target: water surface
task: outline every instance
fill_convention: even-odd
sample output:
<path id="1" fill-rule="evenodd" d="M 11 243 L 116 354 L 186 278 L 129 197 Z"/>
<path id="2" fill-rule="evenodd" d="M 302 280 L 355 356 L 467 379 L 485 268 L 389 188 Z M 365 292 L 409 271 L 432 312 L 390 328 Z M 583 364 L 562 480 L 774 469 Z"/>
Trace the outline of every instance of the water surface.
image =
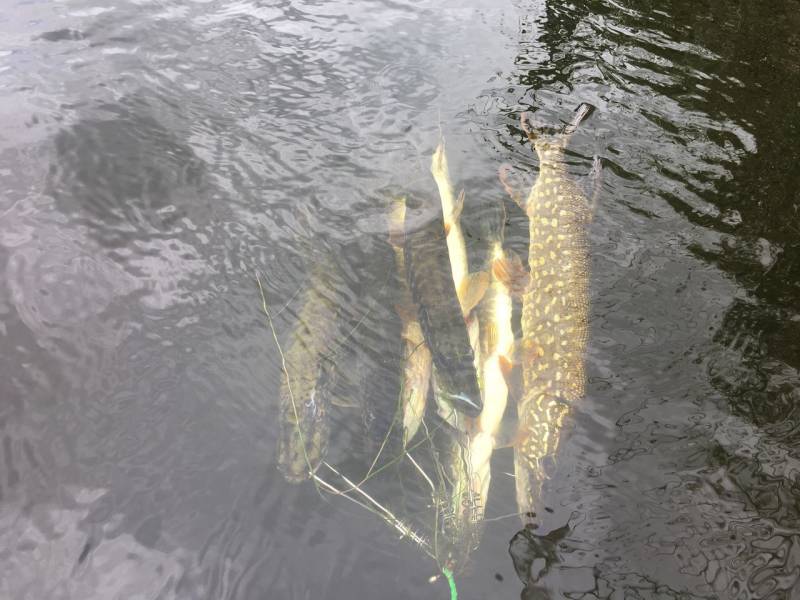
<path id="1" fill-rule="evenodd" d="M 341 276 L 334 287 L 352 343 L 340 362 L 356 383 L 362 371 L 376 372 L 381 406 L 391 402 L 392 378 L 382 360 L 398 349 L 391 330 L 391 251 L 386 242 L 387 189 L 433 192 L 427 166 L 441 130 L 446 137 L 452 177 L 468 191 L 464 223 L 473 268 L 486 259 L 479 215 L 504 195 L 495 175 L 504 162 L 532 181 L 539 165 L 518 124 L 525 109 L 555 126 L 584 101 L 596 108 L 570 143 L 569 171 L 583 183 L 596 154 L 605 170 L 591 229 L 591 302 L 587 397 L 574 410 L 544 499 L 539 534 L 568 525 L 568 532 L 551 549 L 556 560 L 538 583 L 518 578 L 508 545 L 518 531 L 510 450 L 497 451 L 484 540 L 457 579 L 461 598 L 569 597 L 574 598 L 795 598 L 800 588 L 800 495 L 797 448 L 800 365 L 800 142 L 800 4 L 795 0 L 768 2 L 668 1 L 393 2 L 72 1 L 11 3 L 0 18 L 0 332 L 4 340 L 0 357 L 0 596 L 12 598 L 447 598 L 434 562 L 378 519 L 351 503 L 285 482 L 275 466 L 280 358 L 262 313 L 254 274 L 261 273 L 279 339 L 285 339 L 296 320 L 296 298 L 320 257 L 335 257 Z M 359 462 L 367 458 L 351 411 L 335 414 L 332 457 Z M 527 254 L 527 218 L 509 203 L 507 247 Z"/>

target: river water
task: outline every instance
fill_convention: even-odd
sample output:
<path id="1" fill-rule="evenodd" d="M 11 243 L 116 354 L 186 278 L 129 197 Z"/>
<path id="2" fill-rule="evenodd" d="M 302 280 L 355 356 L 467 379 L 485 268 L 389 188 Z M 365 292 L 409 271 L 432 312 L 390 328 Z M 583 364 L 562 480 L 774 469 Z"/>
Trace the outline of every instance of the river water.
<path id="1" fill-rule="evenodd" d="M 518 124 L 522 110 L 555 125 L 585 101 L 595 109 L 570 142 L 568 171 L 583 183 L 597 155 L 604 169 L 589 236 L 591 263 L 587 396 L 574 407 L 545 493 L 541 548 L 509 546 L 518 532 L 510 449 L 497 450 L 483 539 L 455 580 L 462 598 L 800 598 L 800 95 L 800 4 L 796 0 L 750 1 L 533 0 L 526 2 L 399 0 L 347 1 L 10 0 L 0 16 L 0 423 L 0 597 L 13 599 L 208 598 L 218 599 L 349 598 L 446 598 L 450 593 L 433 560 L 371 513 L 341 498 L 285 481 L 277 469 L 279 354 L 263 313 L 255 275 L 259 272 L 279 340 L 286 339 L 297 318 L 296 302 L 317 262 L 333 258 L 338 268 L 333 288 L 350 328 L 340 366 L 352 395 L 372 381 L 371 393 L 391 402 L 394 375 L 382 359 L 395 351 L 387 280 L 394 261 L 386 240 L 387 190 L 430 187 L 429 159 L 443 132 L 453 180 L 468 193 L 463 219 L 473 268 L 484 259 L 480 210 L 504 197 L 496 175 L 502 163 L 532 182 L 539 165 Z M 343 408 L 333 415 L 331 460 L 365 460 L 367 446 L 351 435 L 356 413 Z M 527 255 L 527 217 L 508 203 L 507 247 Z M 547 553 L 547 572 L 514 568 Z M 372 488 L 378 496 L 397 492 L 387 479 Z"/>

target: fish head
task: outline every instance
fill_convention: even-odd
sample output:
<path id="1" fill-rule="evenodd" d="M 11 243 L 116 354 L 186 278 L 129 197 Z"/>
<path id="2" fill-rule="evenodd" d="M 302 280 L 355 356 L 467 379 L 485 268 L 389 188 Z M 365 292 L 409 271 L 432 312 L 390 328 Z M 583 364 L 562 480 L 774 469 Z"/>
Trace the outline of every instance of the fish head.
<path id="1" fill-rule="evenodd" d="M 462 360 L 440 363 L 435 365 L 433 381 L 437 402 L 444 402 L 457 412 L 472 417 L 479 416 L 483 408 L 480 390 L 477 383 L 477 374 L 472 362 L 471 352 L 469 357 L 461 357 Z"/>
<path id="2" fill-rule="evenodd" d="M 462 392 L 449 393 L 451 392 L 443 392 L 442 396 L 446 401 L 452 405 L 455 410 L 471 417 L 475 417 L 479 416 L 482 410 L 482 403 L 479 396 L 471 396 Z"/>

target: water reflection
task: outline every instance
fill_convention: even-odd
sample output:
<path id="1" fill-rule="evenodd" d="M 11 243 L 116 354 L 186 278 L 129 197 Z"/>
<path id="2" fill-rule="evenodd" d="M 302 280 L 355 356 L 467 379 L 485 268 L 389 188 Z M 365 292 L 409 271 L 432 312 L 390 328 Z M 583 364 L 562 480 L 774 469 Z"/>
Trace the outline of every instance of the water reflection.
<path id="1" fill-rule="evenodd" d="M 204 165 L 188 147 L 177 140 L 176 136 L 153 118 L 154 108 L 143 98 L 132 97 L 96 108 L 97 117 L 86 118 L 59 132 L 54 139 L 56 154 L 49 176 L 47 192 L 55 198 L 59 209 L 68 214 L 79 210 L 83 218 L 79 220 L 105 247 L 128 248 L 138 238 L 152 239 L 173 229 L 186 214 L 186 207 L 179 204 L 191 200 L 200 183 Z"/>
<path id="2" fill-rule="evenodd" d="M 105 599 L 111 597 L 180 598 L 179 590 L 191 572 L 191 558 L 188 553 L 163 539 L 156 520 L 144 521 L 133 535 L 120 530 L 120 514 L 98 514 L 107 490 L 99 489 L 65 489 L 60 503 L 37 504 L 10 511 L 12 499 L 6 498 L 6 509 L 0 522 L 0 541 L 5 549 L 3 564 L 0 570 L 0 589 L 6 598 L 70 598 Z"/>

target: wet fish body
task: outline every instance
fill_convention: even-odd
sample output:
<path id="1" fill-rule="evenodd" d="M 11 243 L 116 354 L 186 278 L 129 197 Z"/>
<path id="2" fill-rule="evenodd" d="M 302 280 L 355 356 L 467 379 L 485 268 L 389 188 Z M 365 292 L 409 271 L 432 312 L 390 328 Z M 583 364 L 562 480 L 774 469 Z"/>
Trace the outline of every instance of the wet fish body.
<path id="1" fill-rule="evenodd" d="M 450 270 L 444 229 L 441 219 L 437 218 L 418 230 L 406 233 L 404 252 L 407 269 L 407 278 L 413 301 L 417 308 L 418 319 L 423 336 L 430 350 L 435 368 L 435 378 L 438 389 L 456 409 L 470 416 L 476 416 L 480 413 L 481 405 L 473 352 Z"/>
<path id="2" fill-rule="evenodd" d="M 398 198 L 393 201 L 389 222 L 389 237 L 395 253 L 395 266 L 400 277 L 399 300 L 395 305 L 402 323 L 403 359 L 400 405 L 402 414 L 403 438 L 404 447 L 414 438 L 424 417 L 430 385 L 432 370 L 432 357 L 424 338 L 418 318 L 418 308 L 415 304 L 408 284 L 404 244 L 406 204 L 405 198 Z"/>
<path id="3" fill-rule="evenodd" d="M 506 410 L 508 395 L 507 376 L 510 370 L 514 344 L 514 335 L 512 327 L 513 304 L 510 290 L 506 281 L 509 260 L 503 248 L 501 223 L 499 235 L 490 240 L 489 258 L 488 263 L 491 281 L 479 309 L 480 336 L 482 364 L 481 369 L 481 382 L 483 394 L 483 410 L 473 425 L 469 440 L 469 453 L 471 486 L 481 508 L 477 517 L 482 518 L 487 499 L 491 477 L 490 463 Z"/>
<path id="4" fill-rule="evenodd" d="M 531 518 L 535 501 L 540 497 L 542 481 L 547 477 L 546 463 L 554 458 L 563 421 L 572 403 L 583 397 L 585 390 L 584 358 L 588 331 L 588 249 L 587 230 L 591 215 L 589 203 L 581 189 L 569 178 L 564 165 L 564 149 L 569 136 L 565 135 L 558 138 L 537 138 L 534 144 L 540 163 L 539 177 L 522 206 L 529 219 L 530 234 L 529 257 L 530 277 L 522 295 L 521 339 L 523 394 L 518 406 L 519 429 L 515 457 L 515 467 L 518 505 L 524 520 Z"/>
<path id="5" fill-rule="evenodd" d="M 302 295 L 296 324 L 290 334 L 284 353 L 286 369 L 282 376 L 279 400 L 279 425 L 278 466 L 289 482 L 299 482 L 308 479 L 324 459 L 328 446 L 330 431 L 330 390 L 332 375 L 331 351 L 336 336 L 338 311 L 332 290 L 323 285 L 327 279 L 317 272 L 311 279 L 311 285 Z"/>

